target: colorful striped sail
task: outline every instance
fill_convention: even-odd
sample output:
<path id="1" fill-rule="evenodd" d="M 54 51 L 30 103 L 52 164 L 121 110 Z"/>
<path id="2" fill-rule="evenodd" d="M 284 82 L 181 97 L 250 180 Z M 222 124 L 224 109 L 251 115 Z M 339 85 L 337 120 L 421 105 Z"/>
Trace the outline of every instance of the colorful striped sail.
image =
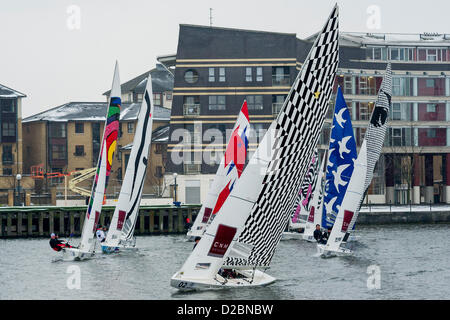
<path id="1" fill-rule="evenodd" d="M 118 134 L 121 103 L 121 93 L 118 63 L 116 62 L 112 86 L 106 118 L 102 142 L 98 162 L 97 169 L 85 218 L 82 232 L 81 241 L 79 249 L 84 252 L 88 252 L 93 250 L 93 239 L 99 219 L 102 207 L 104 197 L 112 167 L 113 156 L 116 149 Z"/>

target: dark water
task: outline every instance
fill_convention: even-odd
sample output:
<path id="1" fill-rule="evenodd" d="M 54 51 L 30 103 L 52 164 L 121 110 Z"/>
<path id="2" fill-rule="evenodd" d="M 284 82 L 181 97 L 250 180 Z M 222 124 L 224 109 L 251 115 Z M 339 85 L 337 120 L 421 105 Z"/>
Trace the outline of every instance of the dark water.
<path id="1" fill-rule="evenodd" d="M 268 287 L 248 289 L 230 289 L 199 292 L 181 293 L 169 285 L 170 278 L 180 267 L 191 251 L 193 244 L 185 241 L 183 236 L 159 236 L 137 237 L 137 244 L 140 248 L 137 253 L 110 255 L 98 254 L 94 259 L 80 262 L 66 262 L 57 260 L 58 254 L 51 250 L 46 239 L 0 240 L 0 299 L 219 299 L 223 300 L 238 299 L 450 299 L 450 225 L 407 225 L 360 227 L 358 234 L 361 238 L 354 244 L 355 256 L 324 259 L 316 256 L 316 245 L 300 241 L 281 241 L 268 272 L 279 280 Z M 369 275 L 366 270 L 372 265 L 379 266 L 381 289 L 369 289 L 367 283 Z M 78 266 L 81 274 L 81 289 L 69 289 L 66 283 L 71 274 L 66 271 L 72 266 Z"/>

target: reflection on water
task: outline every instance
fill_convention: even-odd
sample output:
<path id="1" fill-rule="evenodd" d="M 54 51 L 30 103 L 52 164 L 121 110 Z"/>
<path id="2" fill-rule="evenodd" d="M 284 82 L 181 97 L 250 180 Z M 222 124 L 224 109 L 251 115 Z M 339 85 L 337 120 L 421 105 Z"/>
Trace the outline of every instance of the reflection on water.
<path id="1" fill-rule="evenodd" d="M 316 244 L 293 240 L 281 242 L 267 272 L 279 279 L 275 283 L 266 287 L 239 289 L 211 290 L 200 292 L 181 293 L 169 285 L 170 278 L 180 267 L 192 250 L 193 243 L 184 241 L 184 236 L 158 236 L 138 237 L 137 242 L 140 250 L 112 255 L 97 254 L 94 259 L 78 262 L 66 262 L 61 260 L 58 254 L 50 249 L 47 239 L 32 239 L 0 240 L 0 299 L 193 299 L 200 300 L 217 299 L 224 300 L 247 299 L 432 299 L 450 299 L 449 249 L 450 237 L 448 224 L 434 225 L 407 225 L 360 227 L 358 234 L 360 238 L 353 244 L 355 252 L 353 256 L 324 259 L 317 257 Z M 367 285 L 367 267 L 377 265 L 381 271 L 381 289 L 368 290 Z M 68 267 L 74 265 L 80 267 L 81 289 L 69 289 L 66 284 L 72 273 L 67 273 Z"/>

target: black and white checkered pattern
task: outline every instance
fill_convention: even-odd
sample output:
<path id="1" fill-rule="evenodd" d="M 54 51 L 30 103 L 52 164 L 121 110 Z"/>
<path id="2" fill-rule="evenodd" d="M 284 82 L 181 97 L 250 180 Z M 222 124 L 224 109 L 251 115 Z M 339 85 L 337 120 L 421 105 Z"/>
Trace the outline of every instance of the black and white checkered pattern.
<path id="1" fill-rule="evenodd" d="M 331 97 L 333 85 L 338 64 L 338 7 L 336 6 L 333 10 L 327 22 L 322 31 L 318 36 L 295 81 L 279 115 L 275 121 L 275 140 L 271 148 L 271 160 L 268 166 L 263 182 L 263 187 L 239 237 L 239 242 L 253 246 L 251 253 L 247 259 L 228 257 L 224 265 L 234 266 L 238 265 L 259 266 L 268 266 L 271 260 L 291 213 L 302 182 L 308 168 L 313 151 L 316 147 Z"/>

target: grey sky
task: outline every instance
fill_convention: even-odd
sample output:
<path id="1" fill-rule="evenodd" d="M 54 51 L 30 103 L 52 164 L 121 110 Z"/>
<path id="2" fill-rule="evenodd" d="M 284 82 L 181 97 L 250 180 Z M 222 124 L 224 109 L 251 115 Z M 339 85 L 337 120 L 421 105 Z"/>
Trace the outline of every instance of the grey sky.
<path id="1" fill-rule="evenodd" d="M 176 53 L 179 23 L 209 25 L 209 8 L 213 7 L 213 26 L 294 33 L 301 39 L 318 31 L 325 21 L 335 1 L 323 0 L 262 0 L 190 1 L 168 0 L 148 1 L 140 0 L 41 0 L 37 1 L 11 0 L 0 0 L 0 28 L 1 32 L 0 59 L 0 83 L 27 94 L 24 100 L 22 113 L 25 117 L 70 101 L 104 101 L 102 93 L 110 89 L 115 59 L 119 61 L 121 82 L 126 81 L 154 67 L 158 55 Z M 405 1 L 344 0 L 337 1 L 340 7 L 340 27 L 342 31 L 373 32 L 407 32 L 416 33 L 429 32 L 450 33 L 450 24 L 448 18 L 450 4 L 448 0 L 419 1 L 415 0 Z M 370 5 L 378 5 L 381 11 L 381 29 L 369 30 L 366 24 L 369 15 L 366 11 Z M 77 5 L 81 10 L 80 30 L 70 30 L 66 25 L 70 15 L 66 9 L 71 5 Z"/>

